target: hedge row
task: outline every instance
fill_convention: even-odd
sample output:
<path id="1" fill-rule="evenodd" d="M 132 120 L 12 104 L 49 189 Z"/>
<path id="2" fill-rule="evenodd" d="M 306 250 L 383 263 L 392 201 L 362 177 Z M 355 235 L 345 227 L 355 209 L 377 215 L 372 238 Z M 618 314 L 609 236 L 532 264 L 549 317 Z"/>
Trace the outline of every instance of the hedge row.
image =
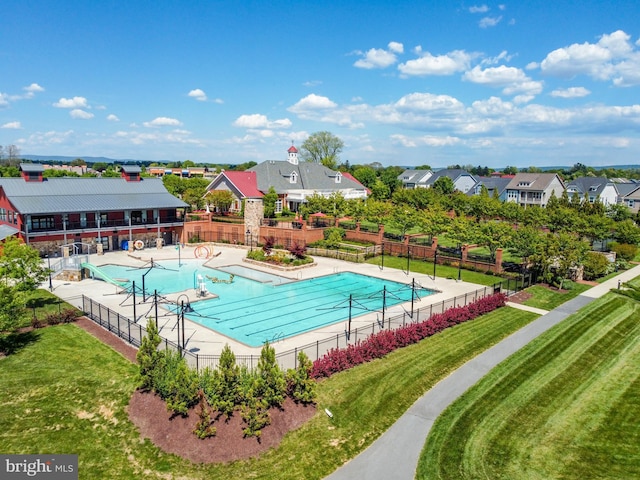
<path id="1" fill-rule="evenodd" d="M 442 313 L 433 315 L 426 321 L 410 324 L 394 330 L 384 330 L 370 336 L 364 340 L 340 349 L 336 348 L 332 349 L 319 359 L 314 362 L 312 374 L 314 378 L 328 377 L 334 374 L 374 359 L 383 357 L 394 350 L 418 342 L 447 328 L 470 320 L 504 306 L 506 302 L 506 295 L 497 293 L 478 300 L 466 306 L 451 308 Z"/>

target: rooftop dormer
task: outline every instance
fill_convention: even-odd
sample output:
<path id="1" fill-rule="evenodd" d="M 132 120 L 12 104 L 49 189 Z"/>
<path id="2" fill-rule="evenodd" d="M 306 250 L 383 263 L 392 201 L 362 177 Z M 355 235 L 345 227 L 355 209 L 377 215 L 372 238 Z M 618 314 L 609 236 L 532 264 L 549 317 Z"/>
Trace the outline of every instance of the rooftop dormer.
<path id="1" fill-rule="evenodd" d="M 28 182 L 42 182 L 44 169 L 43 165 L 39 164 L 26 164 L 24 163 L 20 165 L 21 176 L 24 180 Z"/>
<path id="2" fill-rule="evenodd" d="M 125 165 L 121 167 L 121 176 L 128 182 L 138 182 L 142 179 L 140 177 L 141 169 L 139 166 L 133 165 Z"/>

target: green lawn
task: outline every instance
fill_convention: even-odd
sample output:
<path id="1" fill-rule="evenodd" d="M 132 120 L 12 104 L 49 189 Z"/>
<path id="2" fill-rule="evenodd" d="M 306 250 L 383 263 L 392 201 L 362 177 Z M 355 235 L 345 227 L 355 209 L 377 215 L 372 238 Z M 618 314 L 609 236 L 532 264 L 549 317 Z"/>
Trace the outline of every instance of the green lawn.
<path id="1" fill-rule="evenodd" d="M 32 292 L 31 292 L 26 302 L 28 313 L 25 317 L 20 325 L 22 327 L 30 325 L 34 314 L 40 321 L 44 320 L 47 314 L 52 314 L 71 309 L 77 310 L 73 306 L 62 300 L 45 289 L 38 289 Z"/>
<path id="2" fill-rule="evenodd" d="M 463 269 L 460 270 L 461 278 L 464 281 L 486 286 L 491 286 L 502 281 L 501 277 Z M 411 260 L 409 266 L 409 272 L 418 273 L 433 276 L 433 263 L 416 260 Z M 407 258 L 388 256 L 390 255 L 384 255 L 384 268 L 407 269 Z M 443 278 L 453 278 L 457 280 L 459 269 L 456 267 L 438 264 L 436 267 L 436 276 Z M 378 256 L 367 260 L 367 263 L 378 265 L 382 265 L 382 257 Z"/>
<path id="3" fill-rule="evenodd" d="M 572 479 L 598 478 L 621 479 L 640 478 L 640 368 L 640 304 L 630 299 L 609 293 L 544 334 L 493 370 L 479 383 L 448 408 L 435 422 L 421 456 L 417 478 L 440 479 L 462 478 L 545 479 L 555 478 Z"/>
<path id="4" fill-rule="evenodd" d="M 580 284 L 568 281 L 564 281 L 563 291 L 561 291 L 543 286 L 537 285 L 532 286 L 526 289 L 526 292 L 530 293 L 534 296 L 523 302 L 526 305 L 547 310 L 553 309 L 579 295 L 591 287 L 588 285 Z"/>
<path id="5" fill-rule="evenodd" d="M 318 396 L 319 412 L 309 423 L 286 436 L 279 448 L 267 452 L 257 459 L 218 465 L 197 465 L 160 451 L 147 441 L 141 441 L 136 429 L 127 419 L 126 406 L 133 390 L 136 368 L 115 352 L 72 324 L 46 328 L 26 335 L 18 352 L 0 360 L 0 451 L 7 453 L 79 453 L 81 478 L 188 478 L 192 479 L 219 478 L 307 479 L 322 478 L 369 445 L 401 415 L 418 397 L 460 365 L 534 319 L 537 315 L 505 307 L 488 315 L 444 331 L 419 343 L 392 353 L 386 358 L 357 367 L 320 382 Z M 334 413 L 331 421 L 323 412 L 326 406 Z"/>

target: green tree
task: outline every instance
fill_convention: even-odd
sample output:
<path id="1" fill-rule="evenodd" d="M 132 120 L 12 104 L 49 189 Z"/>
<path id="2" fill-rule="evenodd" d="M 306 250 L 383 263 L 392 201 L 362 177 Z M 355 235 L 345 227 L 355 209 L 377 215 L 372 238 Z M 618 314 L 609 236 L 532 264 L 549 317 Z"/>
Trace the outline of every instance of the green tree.
<path id="1" fill-rule="evenodd" d="M 432 237 L 439 235 L 444 232 L 446 232 L 451 222 L 451 218 L 447 214 L 442 208 L 436 205 L 436 206 L 425 209 L 418 212 L 420 221 L 421 230 L 426 234 Z"/>
<path id="2" fill-rule="evenodd" d="M 452 179 L 446 176 L 441 176 L 437 178 L 433 184 L 433 188 L 439 193 L 445 195 L 454 193 L 454 184 Z"/>
<path id="3" fill-rule="evenodd" d="M 376 172 L 372 167 L 366 166 L 360 166 L 354 170 L 353 176 L 361 183 L 366 187 L 371 189 L 378 179 Z"/>
<path id="4" fill-rule="evenodd" d="M 138 384 L 141 389 L 146 390 L 154 390 L 155 380 L 162 362 L 163 356 L 158 350 L 161 340 L 154 318 L 149 318 L 147 322 L 146 331 L 146 335 L 142 338 L 140 347 L 136 354 L 136 359 L 138 363 Z"/>
<path id="5" fill-rule="evenodd" d="M 301 158 L 308 162 L 318 163 L 335 170 L 339 162 L 339 156 L 344 147 L 344 142 L 338 137 L 327 131 L 322 131 L 311 134 L 304 142 L 301 147 Z"/>
<path id="6" fill-rule="evenodd" d="M 226 190 L 212 190 L 207 193 L 205 199 L 209 204 L 220 212 L 227 212 L 233 203 L 235 199 L 234 195 L 230 191 Z"/>
<path id="7" fill-rule="evenodd" d="M 275 189 L 272 185 L 268 191 L 268 193 L 263 196 L 264 214 L 264 218 L 275 218 L 275 213 L 276 203 L 278 199 L 278 195 Z"/>
<path id="8" fill-rule="evenodd" d="M 636 224 L 630 219 L 628 219 L 623 221 L 616 224 L 615 231 L 615 237 L 618 242 L 621 243 L 636 245 L 640 242 L 640 230 Z"/>
<path id="9" fill-rule="evenodd" d="M 388 224 L 401 232 L 401 236 L 404 237 L 408 231 L 421 224 L 421 217 L 416 210 L 407 206 L 400 206 L 393 209 L 388 220 Z"/>
<path id="10" fill-rule="evenodd" d="M 371 198 L 378 200 L 385 200 L 389 198 L 391 190 L 386 184 L 379 179 L 378 178 L 371 188 Z"/>
<path id="11" fill-rule="evenodd" d="M 508 246 L 509 252 L 516 256 L 521 257 L 524 264 L 527 266 L 529 262 L 529 258 L 535 255 L 544 239 L 543 233 L 537 228 L 530 226 L 524 226 L 514 231 L 510 239 Z"/>
<path id="12" fill-rule="evenodd" d="M 510 243 L 514 233 L 513 228 L 505 222 L 497 221 L 487 221 L 480 224 L 477 237 L 478 243 L 486 246 L 489 250 L 492 260 L 495 261 L 496 255 L 497 248 L 506 248 Z"/>
<path id="13" fill-rule="evenodd" d="M 313 364 L 304 352 L 300 351 L 297 358 L 297 368 L 288 370 L 286 375 L 287 389 L 287 394 L 297 402 L 308 404 L 314 402 L 316 397 L 316 391 L 317 383 L 311 376 Z"/>
<path id="14" fill-rule="evenodd" d="M 217 397 L 213 398 L 209 398 L 210 403 L 223 414 L 230 417 L 239 401 L 240 393 L 240 370 L 236 363 L 236 359 L 234 354 L 228 344 L 225 344 L 220 356 L 218 368 L 214 376 L 215 380 Z"/>
<path id="15" fill-rule="evenodd" d="M 263 346 L 257 368 L 257 382 L 255 392 L 256 397 L 260 398 L 266 403 L 267 407 L 273 406 L 278 407 L 283 403 L 286 392 L 286 383 L 284 374 L 276 362 L 275 349 L 266 342 Z"/>
<path id="16" fill-rule="evenodd" d="M 15 237 L 8 237 L 0 246 L 0 277 L 5 286 L 13 287 L 15 291 L 26 292 L 33 291 L 46 279 L 49 272 L 42 264 L 38 251 L 26 244 L 21 240 Z"/>

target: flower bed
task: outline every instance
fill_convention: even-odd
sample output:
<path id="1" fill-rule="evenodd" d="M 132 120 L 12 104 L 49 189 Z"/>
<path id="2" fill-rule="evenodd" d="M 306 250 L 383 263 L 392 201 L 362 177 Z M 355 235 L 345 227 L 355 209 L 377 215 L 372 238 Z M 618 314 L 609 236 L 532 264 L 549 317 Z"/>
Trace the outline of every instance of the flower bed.
<path id="1" fill-rule="evenodd" d="M 442 313 L 433 315 L 426 321 L 407 325 L 394 330 L 383 330 L 343 349 L 332 349 L 319 359 L 314 362 L 312 374 L 314 378 L 328 377 L 333 374 L 386 355 L 396 349 L 412 344 L 452 326 L 471 320 L 505 305 L 507 296 L 501 293 L 497 293 L 478 300 L 466 306 L 451 308 Z"/>

